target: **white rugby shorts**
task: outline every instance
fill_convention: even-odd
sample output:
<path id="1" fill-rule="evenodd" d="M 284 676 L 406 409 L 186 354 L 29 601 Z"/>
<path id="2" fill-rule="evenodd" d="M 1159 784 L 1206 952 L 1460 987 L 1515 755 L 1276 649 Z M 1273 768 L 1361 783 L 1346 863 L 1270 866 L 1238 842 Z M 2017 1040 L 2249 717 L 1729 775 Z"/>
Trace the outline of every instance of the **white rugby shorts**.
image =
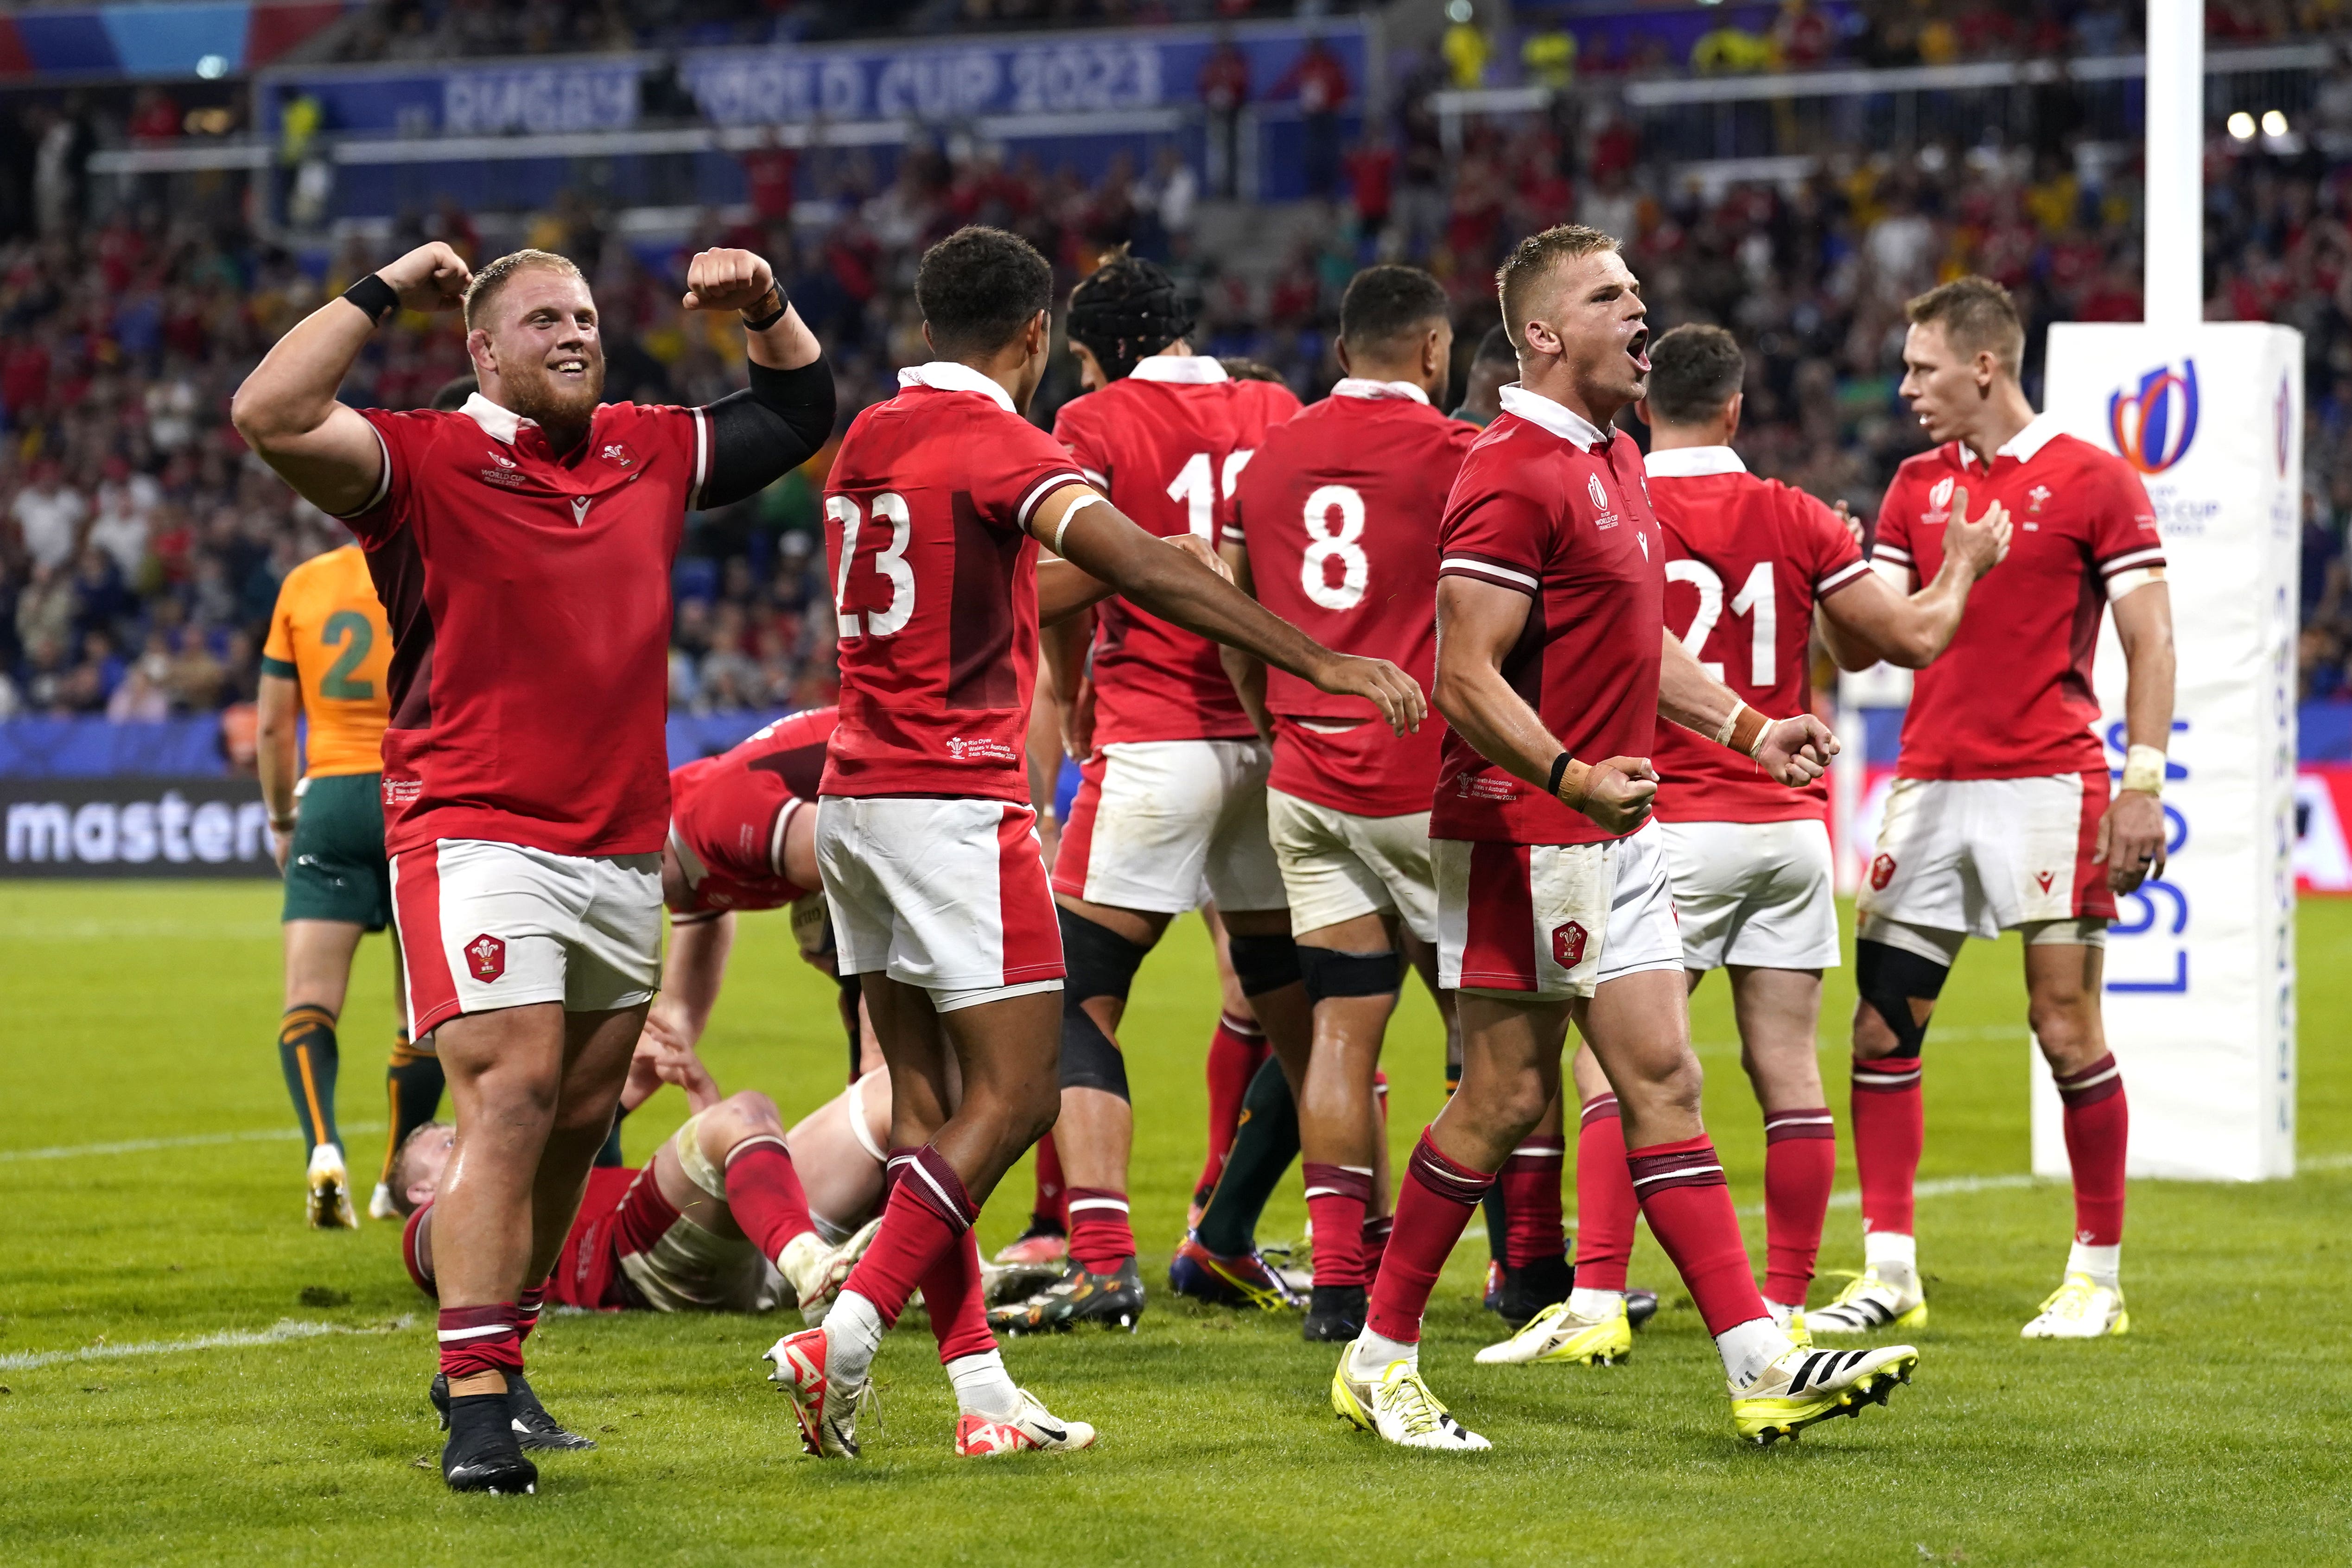
<path id="1" fill-rule="evenodd" d="M 1766 822 L 1661 822 L 1686 969 L 1705 971 L 1730 965 L 1804 971 L 1836 967 L 1840 962 L 1832 847 L 1825 823 L 1817 819 Z"/>
<path id="2" fill-rule="evenodd" d="M 1437 892 L 1440 982 L 1443 987 L 1523 1000 L 1557 1000 L 1591 997 L 1598 985 L 1644 970 L 1682 970 L 1683 957 L 1662 834 L 1654 821 L 1627 837 L 1595 844 L 1547 846 L 1434 839 L 1432 846 Z"/>
<path id="3" fill-rule="evenodd" d="M 1212 898 L 1226 913 L 1285 908 L 1286 889 L 1269 841 L 1266 780 L 1271 766 L 1271 748 L 1256 739 L 1116 743 L 1099 749 L 1082 768 L 1082 782 L 1062 832 L 1053 879 L 1054 891 L 1108 907 L 1181 915 Z"/>
<path id="4" fill-rule="evenodd" d="M 396 854 L 391 862 L 394 919 L 403 960 L 411 1036 L 418 1039 L 452 1017 L 544 1002 L 560 1002 L 568 1012 L 595 1012 L 630 1008 L 648 1001 L 659 985 L 662 903 L 659 854 L 572 856 L 492 841 L 444 839 L 425 849 Z"/>
<path id="5" fill-rule="evenodd" d="M 1353 814 L 1280 791 L 1267 790 L 1267 810 L 1272 843 L 1286 894 L 1293 932 L 1303 934 L 1369 915 L 1391 915 L 1422 941 L 1434 944 L 1437 932 L 1436 890 L 1431 861 L 1430 812 L 1376 817 Z"/>
<path id="6" fill-rule="evenodd" d="M 835 937 L 836 971 L 843 976 L 882 971 L 892 979 L 929 991 L 935 1009 L 942 1012 L 1028 992 L 1059 989 L 1065 970 L 1056 915 L 1047 883 L 1032 808 L 1000 800 L 963 798 L 826 796 L 819 801 L 815 848 Z"/>
<path id="7" fill-rule="evenodd" d="M 1992 780 L 1934 780 L 1897 778 L 1888 792 L 1876 850 L 1857 897 L 1857 917 L 1992 937 L 2003 930 L 2046 921 L 2114 918 L 2116 906 L 2102 864 L 2094 862 L 2097 826 L 2109 803 L 2110 777 L 2105 768 L 2082 772 Z"/>

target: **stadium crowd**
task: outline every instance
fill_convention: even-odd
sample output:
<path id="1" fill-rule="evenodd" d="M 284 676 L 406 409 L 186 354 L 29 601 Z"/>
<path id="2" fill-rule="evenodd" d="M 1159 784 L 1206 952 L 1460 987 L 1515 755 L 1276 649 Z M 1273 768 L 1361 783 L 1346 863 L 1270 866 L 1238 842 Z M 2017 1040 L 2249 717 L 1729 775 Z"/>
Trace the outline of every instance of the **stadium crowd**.
<path id="1" fill-rule="evenodd" d="M 2048 147 L 1998 155 L 1938 143 L 1830 164 L 1796 187 L 1738 183 L 1705 196 L 1643 150 L 1637 127 L 1602 109 L 1566 134 L 1538 120 L 1473 125 L 1450 160 L 1423 97 L 1407 95 L 1401 113 L 1349 151 L 1332 221 L 1314 223 L 1274 266 L 1210 242 L 1197 178 L 1171 155 L 1145 169 L 1121 160 L 1095 183 L 1030 162 L 910 151 L 887 172 L 865 153 L 746 153 L 754 214 L 731 238 L 772 257 L 836 365 L 843 419 L 893 391 L 895 368 L 924 359 L 910 284 L 921 248 L 965 222 L 1020 231 L 1053 260 L 1066 287 L 1118 245 L 1164 262 L 1196 299 L 1204 350 L 1266 363 L 1308 399 L 1339 376 L 1329 345 L 1340 287 L 1374 257 L 1426 265 L 1456 297 L 1460 371 L 1494 319 L 1492 268 L 1514 237 L 1569 217 L 1623 236 L 1660 325 L 1718 320 L 1739 334 L 1751 369 L 1742 447 L 1752 467 L 1870 512 L 1896 464 L 1921 444 L 1895 397 L 1905 298 L 1941 278 L 1979 270 L 2011 287 L 2029 321 L 2029 384 L 2050 321 L 2137 318 L 2137 172 Z M 353 238 L 318 273 L 236 224 L 152 200 L 121 204 L 63 162 L 77 136 L 67 118 L 37 107 L 8 131 L 39 150 L 0 256 L 0 711 L 155 719 L 251 699 L 262 627 L 284 574 L 341 534 L 247 456 L 225 417 L 229 392 L 266 346 L 322 298 L 428 235 L 487 256 L 472 222 L 454 210 L 415 216 L 374 246 Z M 2343 546 L 2352 509 L 2352 161 L 2325 135 L 2291 152 L 2216 140 L 2209 179 L 2209 315 L 2287 321 L 2306 335 L 2308 405 L 2303 683 L 2306 696 L 2352 698 L 2352 596 Z M 823 578 L 816 497 L 830 450 L 751 502 L 694 517 L 678 569 L 673 703 L 696 711 L 817 706 L 834 698 L 831 610 Z M 667 251 L 629 243 L 585 201 L 567 200 L 514 236 L 579 258 L 604 305 L 613 396 L 702 402 L 741 382 L 740 341 L 678 311 L 677 277 L 694 248 L 728 238 L 721 217 Z M 466 363 L 454 321 L 409 317 L 381 337 L 347 396 L 389 407 L 421 406 Z M 2319 93 L 2323 129 L 2352 131 L 2352 70 L 2341 70 Z M 1045 421 L 1077 385 L 1060 361 L 1034 412 Z M 786 221 L 796 200 L 835 214 L 822 229 Z"/>

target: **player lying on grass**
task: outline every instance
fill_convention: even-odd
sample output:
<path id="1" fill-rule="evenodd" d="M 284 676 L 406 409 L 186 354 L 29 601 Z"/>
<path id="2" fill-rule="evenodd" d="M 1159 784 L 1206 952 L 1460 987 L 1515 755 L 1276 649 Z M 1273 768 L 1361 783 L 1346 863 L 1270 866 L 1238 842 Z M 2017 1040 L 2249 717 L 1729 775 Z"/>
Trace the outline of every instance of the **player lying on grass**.
<path id="1" fill-rule="evenodd" d="M 455 1393 L 442 1471 L 453 1490 L 528 1492 L 536 1472 L 513 1438 L 507 1383 L 520 1373 L 526 1292 L 552 1268 L 614 1111 L 659 973 L 662 844 L 667 821 L 667 705 L 671 566 L 688 510 L 726 506 L 764 488 L 831 436 L 835 392 L 818 347 L 759 256 L 738 249 L 699 252 L 687 267 L 685 308 L 742 315 L 750 386 L 701 409 L 604 402 L 601 316 L 577 266 L 550 252 L 517 251 L 474 272 L 437 241 L 363 278 L 286 333 L 236 391 L 231 416 L 257 455 L 361 539 L 394 639 L 383 789 L 412 1038 L 432 1031 L 456 1107 L 458 1145 L 442 1207 L 440 1362 Z M 356 410 L 336 395 L 378 324 L 397 311 L 460 307 L 478 390 L 458 412 Z"/>
<path id="2" fill-rule="evenodd" d="M 1021 416 L 1041 381 L 1052 343 L 1053 269 L 1019 236 L 975 225 L 927 250 L 915 279 L 926 341 L 940 358 L 901 371 L 899 394 L 860 413 L 835 453 L 824 507 L 839 623 L 842 710 L 821 788 L 816 848 L 844 972 L 856 973 L 893 1080 L 892 1182 L 880 1228 L 822 1326 L 773 1345 L 774 1380 L 793 1396 L 807 1452 L 856 1457 L 856 1411 L 883 1333 L 920 1288 L 960 1407 L 955 1449 L 965 1456 L 1090 1446 L 1092 1427 L 1058 1419 L 1011 1380 L 988 1326 L 972 1221 L 1007 1169 L 1055 1121 L 1064 955 L 1037 840 L 1024 755 L 1037 657 L 1039 545 L 1181 629 L 1241 646 L 1326 688 L 1365 695 L 1394 728 L 1412 728 L 1426 711 L 1419 688 L 1391 664 L 1333 653 L 1259 607 L 1214 570 L 1162 545 L 1112 507 L 1058 444 Z"/>
<path id="3" fill-rule="evenodd" d="M 871 1225 L 847 1235 L 871 1207 L 814 1208 L 801 1181 L 793 1152 L 795 1142 L 813 1173 L 824 1173 L 843 1160 L 841 1125 L 850 1095 L 839 1096 L 787 1134 L 773 1101 L 754 1090 L 724 1094 L 693 1051 L 648 1030 L 633 1056 L 619 1106 L 625 1115 L 667 1082 L 684 1091 L 693 1113 L 644 1167 L 594 1168 L 550 1278 L 531 1297 L 527 1335 L 543 1301 L 588 1310 L 764 1312 L 788 1302 L 819 1317 L 872 1231 Z M 437 1298 L 434 1242 L 434 1206 L 455 1153 L 454 1130 L 437 1121 L 418 1128 L 395 1154 L 392 1179 L 395 1204 L 408 1217 L 403 1259 L 420 1289 Z M 515 1375 L 512 1427 L 524 1448 L 593 1448 L 550 1418 L 524 1378 Z M 827 1204 L 856 1204 L 854 1181 L 820 1186 Z M 446 1381 L 436 1377 L 433 1396 L 446 1418 Z"/>
<path id="4" fill-rule="evenodd" d="M 1836 746 L 1811 714 L 1768 719 L 1708 674 L 1664 625 L 1664 534 L 1648 505 L 1637 447 L 1612 421 L 1646 391 L 1648 329 L 1638 284 L 1610 236 L 1568 225 L 1524 240 L 1497 274 L 1500 302 L 1523 374 L 1463 464 L 1441 524 L 1434 702 L 1448 722 L 1432 821 L 1442 977 L 1455 988 L 1465 1044 L 1462 1083 L 1414 1149 L 1361 1335 L 1334 1369 L 1330 1399 L 1343 1419 L 1404 1447 L 1462 1450 L 1490 1447 L 1453 1417 L 1425 1385 L 1419 1364 L 1422 1317 L 1436 1278 L 1495 1174 L 1561 1092 L 1561 1045 L 1573 1020 L 1624 1106 L 1631 1179 L 1651 1228 L 1683 1280 L 1721 1355 L 1736 1430 L 1762 1442 L 1883 1398 L 1917 1360 L 1910 1347 L 1837 1354 L 1800 1349 L 1765 1310 L 1699 1103 L 1700 1068 L 1689 1044 L 1685 983 L 1661 839 L 1649 819 L 1655 776 L 1647 760 L 1660 716 L 1714 737 L 1789 786 L 1819 779 Z"/>
<path id="5" fill-rule="evenodd" d="M 1645 485 L 1664 534 L 1667 627 L 1702 664 L 1758 712 L 1811 712 L 1810 638 L 1817 615 L 1839 637 L 1913 669 L 1931 662 L 1952 640 L 1971 587 L 2007 550 L 2011 522 L 1998 503 L 1968 518 L 1965 490 L 1956 497 L 1943 570 L 1909 598 L 1871 572 L 1842 517 L 1806 494 L 1749 475 L 1730 443 L 1738 427 L 1745 361 L 1730 333 L 1697 324 L 1667 331 L 1652 349 L 1647 397 L 1638 405 L 1653 434 Z M 1806 1291 L 1813 1274 L 1834 1168 L 1834 1128 L 1822 1086 L 1815 1047 L 1822 970 L 1840 962 L 1825 789 L 1818 781 L 1793 790 L 1690 730 L 1671 723 L 1657 731 L 1655 812 L 1664 839 L 1688 982 L 1694 990 L 1710 970 L 1727 968 L 1746 1070 L 1765 1116 L 1766 1306 L 1801 1339 Z M 1580 1110 L 1576 1289 L 1480 1360 L 1591 1363 L 1622 1357 L 1632 1338 L 1618 1312 L 1639 1205 L 1627 1172 L 1620 1104 L 1589 1049 L 1573 1065 Z"/>

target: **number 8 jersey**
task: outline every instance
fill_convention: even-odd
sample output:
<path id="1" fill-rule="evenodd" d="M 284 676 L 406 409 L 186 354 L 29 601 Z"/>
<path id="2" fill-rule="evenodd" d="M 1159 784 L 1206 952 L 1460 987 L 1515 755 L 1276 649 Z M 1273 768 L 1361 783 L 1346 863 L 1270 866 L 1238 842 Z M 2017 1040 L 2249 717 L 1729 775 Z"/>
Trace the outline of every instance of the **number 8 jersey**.
<path id="1" fill-rule="evenodd" d="M 1036 546 L 1025 529 L 1036 507 L 1061 486 L 1086 482 L 1060 444 L 1019 415 L 1004 390 L 977 371 L 951 361 L 901 371 L 899 394 L 860 413 L 838 446 L 824 499 L 827 554 L 839 634 L 840 714 L 819 791 L 823 796 L 971 796 L 1027 804 L 1024 744 L 1037 662 Z"/>

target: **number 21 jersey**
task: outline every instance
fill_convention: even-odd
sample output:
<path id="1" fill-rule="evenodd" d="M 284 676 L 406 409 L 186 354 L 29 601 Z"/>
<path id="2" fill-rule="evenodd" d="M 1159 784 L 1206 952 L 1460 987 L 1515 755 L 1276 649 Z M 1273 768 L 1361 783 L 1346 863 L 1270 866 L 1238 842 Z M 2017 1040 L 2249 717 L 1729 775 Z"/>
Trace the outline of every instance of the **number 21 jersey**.
<path id="1" fill-rule="evenodd" d="M 1037 507 L 1059 488 L 1085 482 L 1062 445 L 1020 416 L 1001 387 L 967 365 L 938 361 L 900 373 L 900 393 L 861 413 L 844 437 L 828 476 L 824 504 L 827 554 L 838 623 L 841 706 L 819 792 L 845 797 L 913 795 L 1029 801 L 1024 747 L 1037 662 L 1036 546 L 1025 529 Z"/>

